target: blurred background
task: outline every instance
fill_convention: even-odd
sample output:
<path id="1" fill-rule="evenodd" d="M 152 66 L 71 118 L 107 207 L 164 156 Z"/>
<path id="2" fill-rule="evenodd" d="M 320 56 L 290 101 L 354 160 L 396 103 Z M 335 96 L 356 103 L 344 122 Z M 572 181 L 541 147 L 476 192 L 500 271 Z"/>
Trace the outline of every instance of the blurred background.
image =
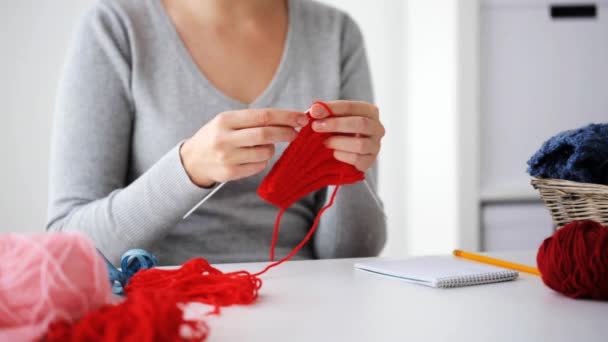
<path id="1" fill-rule="evenodd" d="M 456 247 L 474 250 L 502 250 L 535 249 L 553 230 L 552 220 L 529 183 L 525 162 L 547 138 L 560 131 L 607 119 L 608 97 L 605 85 L 608 74 L 608 1 L 548 0 L 322 0 L 346 11 L 359 23 L 365 37 L 377 101 L 387 131 L 380 162 L 380 190 L 388 216 L 389 240 L 383 254 L 391 256 L 414 254 L 447 253 Z M 49 145 L 56 87 L 66 49 L 76 20 L 94 0 L 1 0 L 0 8 L 0 232 L 44 230 L 46 212 Z"/>

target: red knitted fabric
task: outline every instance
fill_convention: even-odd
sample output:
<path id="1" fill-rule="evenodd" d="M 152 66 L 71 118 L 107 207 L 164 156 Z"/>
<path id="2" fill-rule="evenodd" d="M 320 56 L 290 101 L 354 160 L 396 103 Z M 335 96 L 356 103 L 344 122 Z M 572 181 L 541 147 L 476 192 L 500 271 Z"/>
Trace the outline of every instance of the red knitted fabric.
<path id="1" fill-rule="evenodd" d="M 603 300 L 608 300 L 608 228 L 595 221 L 582 221 L 572 222 L 557 230 L 554 235 L 546 239 L 539 248 L 537 256 L 537 264 L 544 283 L 549 287 L 560 293 L 572 298 L 587 298 Z"/>
<path id="2" fill-rule="evenodd" d="M 291 143 L 263 181 L 257 191 L 258 195 L 263 199 L 279 208 L 273 231 L 270 252 L 270 261 L 274 260 L 275 247 L 277 242 L 281 218 L 285 210 L 298 200 L 312 192 L 317 191 L 332 184 L 336 186 L 329 205 L 323 208 L 317 215 L 307 237 L 289 256 L 293 256 L 305 244 L 315 231 L 322 213 L 333 204 L 333 200 L 340 185 L 355 183 L 364 179 L 364 174 L 352 165 L 334 159 L 334 151 L 324 145 L 325 140 L 330 137 L 332 133 L 317 133 L 312 128 L 313 119 L 308 112 L 309 124 L 302 128 L 295 140 Z M 323 102 L 314 102 L 324 107 L 333 116 L 331 108 Z M 287 260 L 281 260 L 279 264 Z"/>
<path id="3" fill-rule="evenodd" d="M 312 128 L 313 118 L 308 114 L 310 120 L 308 125 L 302 128 L 295 140 L 291 143 L 263 181 L 257 191 L 258 195 L 265 200 L 284 210 L 301 198 L 312 192 L 317 191 L 329 185 L 338 185 L 355 183 L 364 179 L 364 174 L 353 166 L 335 159 L 333 155 L 334 151 L 324 145 L 325 140 L 330 137 L 332 133 L 317 133 Z M 324 107 L 332 116 L 333 114 L 329 106 L 322 102 L 314 102 Z"/>

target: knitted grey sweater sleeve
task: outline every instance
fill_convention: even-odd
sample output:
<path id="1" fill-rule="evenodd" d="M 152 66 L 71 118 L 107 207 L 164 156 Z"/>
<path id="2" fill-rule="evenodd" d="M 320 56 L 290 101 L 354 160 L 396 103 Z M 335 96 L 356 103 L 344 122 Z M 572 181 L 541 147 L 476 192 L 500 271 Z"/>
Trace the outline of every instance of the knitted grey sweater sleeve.
<path id="1" fill-rule="evenodd" d="M 381 201 L 377 194 L 377 162 L 373 167 L 366 172 L 366 181 L 351 185 L 342 186 L 339 190 L 334 205 L 324 215 L 321 219 L 319 228 L 315 236 L 315 254 L 321 258 L 331 258 L 361 256 L 375 256 L 381 252 L 386 240 L 386 220 Z M 343 31 L 345 36 L 344 43 L 341 47 L 342 64 L 341 83 L 341 99 L 373 102 L 373 94 L 370 74 L 362 35 L 357 25 L 349 16 L 345 16 L 344 27 Z M 330 187 L 318 193 L 319 206 L 326 204 L 334 187 Z"/>
<path id="2" fill-rule="evenodd" d="M 135 246 L 144 248 L 162 237 L 168 227 L 172 226 L 208 191 L 197 187 L 190 181 L 181 164 L 178 146 L 167 152 L 155 165 L 134 181 L 127 185 L 131 130 L 133 122 L 133 101 L 129 94 L 130 80 L 130 51 L 125 41 L 120 38 L 128 36 L 119 30 L 125 29 L 108 8 L 99 3 L 95 11 L 91 11 L 82 19 L 66 61 L 56 104 L 51 158 L 49 220 L 46 229 L 58 231 L 78 230 L 92 238 L 96 245 L 110 260 L 117 261 L 123 252 Z"/>

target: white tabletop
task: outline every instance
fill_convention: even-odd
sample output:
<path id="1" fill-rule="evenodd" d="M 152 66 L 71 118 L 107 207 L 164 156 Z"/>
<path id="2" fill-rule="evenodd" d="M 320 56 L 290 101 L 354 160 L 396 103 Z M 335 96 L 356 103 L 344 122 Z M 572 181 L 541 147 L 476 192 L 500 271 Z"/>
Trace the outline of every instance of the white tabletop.
<path id="1" fill-rule="evenodd" d="M 210 341 L 366 341 L 608 341 L 608 303 L 588 300 L 574 300 L 560 295 L 545 287 L 539 277 L 520 273 L 520 278 L 514 281 L 496 284 L 452 289 L 436 289 L 404 282 L 354 269 L 353 264 L 361 259 L 293 261 L 272 270 L 262 278 L 264 282 L 258 302 L 249 306 L 224 307 L 220 316 L 207 319 L 211 329 Z M 258 272 L 264 263 L 218 265 L 224 271 L 244 269 Z M 534 265 L 534 253 L 511 253 L 498 256 Z"/>

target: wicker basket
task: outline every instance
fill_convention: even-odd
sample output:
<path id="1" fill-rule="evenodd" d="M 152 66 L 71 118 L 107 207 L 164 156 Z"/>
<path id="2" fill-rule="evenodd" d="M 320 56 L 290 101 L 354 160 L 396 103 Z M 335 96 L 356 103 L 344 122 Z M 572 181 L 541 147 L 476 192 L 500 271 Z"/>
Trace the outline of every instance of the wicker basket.
<path id="1" fill-rule="evenodd" d="M 588 183 L 584 183 L 555 179 L 549 179 L 533 178 L 531 182 L 532 186 L 540 192 L 541 197 L 552 216 L 554 222 L 558 228 L 572 221 L 588 219 L 596 221 L 604 225 L 608 225 L 608 186 Z"/>

